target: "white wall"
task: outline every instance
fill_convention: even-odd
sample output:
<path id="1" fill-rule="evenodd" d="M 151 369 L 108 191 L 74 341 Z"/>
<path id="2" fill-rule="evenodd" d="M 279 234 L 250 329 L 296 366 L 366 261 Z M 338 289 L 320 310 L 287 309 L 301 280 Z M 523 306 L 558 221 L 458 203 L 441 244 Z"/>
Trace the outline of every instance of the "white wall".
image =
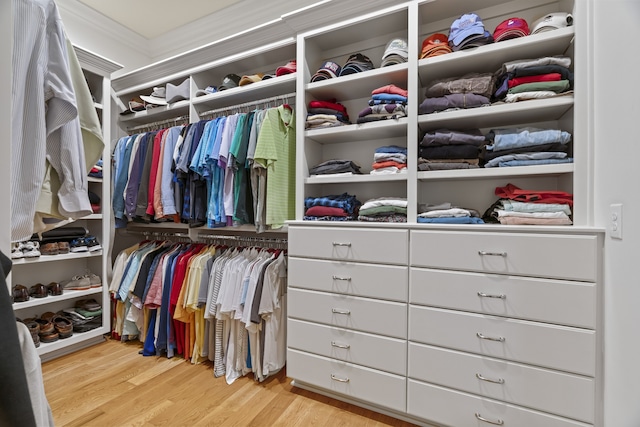
<path id="1" fill-rule="evenodd" d="M 595 219 L 597 227 L 609 226 L 609 204 L 623 203 L 623 240 L 613 240 L 607 234 L 605 245 L 605 427 L 640 427 L 640 276 L 638 268 L 640 264 L 640 224 L 638 216 L 640 211 L 640 107 L 637 78 L 640 61 L 637 44 L 640 39 L 640 0 L 595 0 L 593 31 L 595 67 L 594 109 L 595 113 Z"/>

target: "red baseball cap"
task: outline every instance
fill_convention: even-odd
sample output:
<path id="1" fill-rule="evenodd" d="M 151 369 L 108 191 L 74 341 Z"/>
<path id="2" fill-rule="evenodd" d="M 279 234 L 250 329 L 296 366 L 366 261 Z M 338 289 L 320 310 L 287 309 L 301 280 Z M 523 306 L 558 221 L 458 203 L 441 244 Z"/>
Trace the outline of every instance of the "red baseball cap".
<path id="1" fill-rule="evenodd" d="M 512 17 L 502 22 L 496 27 L 494 31 L 493 36 L 495 42 L 526 36 L 530 34 L 528 23 L 524 19 L 516 17 Z"/>
<path id="2" fill-rule="evenodd" d="M 426 38 L 423 42 L 421 52 L 420 59 L 423 59 L 427 57 L 435 56 L 452 52 L 452 51 L 448 43 L 448 36 L 444 34 L 440 33 L 435 33 Z"/>
<path id="3" fill-rule="evenodd" d="M 292 60 L 283 66 L 278 67 L 276 70 L 276 76 L 281 76 L 287 74 L 295 73 L 297 69 L 297 65 L 296 60 Z"/>

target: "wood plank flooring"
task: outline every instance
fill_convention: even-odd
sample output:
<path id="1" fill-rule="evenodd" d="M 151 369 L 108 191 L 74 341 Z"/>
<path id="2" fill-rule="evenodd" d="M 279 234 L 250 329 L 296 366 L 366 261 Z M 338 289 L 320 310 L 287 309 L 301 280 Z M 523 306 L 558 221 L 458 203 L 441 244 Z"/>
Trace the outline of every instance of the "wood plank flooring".
<path id="1" fill-rule="evenodd" d="M 211 363 L 193 365 L 181 358 L 143 357 L 138 353 L 142 346 L 136 342 L 123 343 L 109 339 L 105 342 L 43 364 L 42 369 L 46 394 L 53 413 L 56 426 L 124 427 L 129 426 L 251 426 L 255 427 L 272 426 L 359 426 L 376 427 L 387 426 L 408 427 L 414 425 L 381 414 L 292 386 L 284 370 L 260 384 L 250 374 L 228 385 L 224 378 L 214 378 Z"/>

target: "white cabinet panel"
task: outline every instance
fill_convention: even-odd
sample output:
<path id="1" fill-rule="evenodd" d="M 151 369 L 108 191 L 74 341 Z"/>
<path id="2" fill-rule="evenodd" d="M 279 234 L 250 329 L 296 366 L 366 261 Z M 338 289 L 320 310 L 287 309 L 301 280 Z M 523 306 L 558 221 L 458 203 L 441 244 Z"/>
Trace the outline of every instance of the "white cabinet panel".
<path id="1" fill-rule="evenodd" d="M 371 264 L 318 260 L 289 257 L 288 274 L 289 286 L 328 292 L 406 302 L 408 291 L 408 266 L 387 266 Z"/>
<path id="2" fill-rule="evenodd" d="M 429 269 L 413 267 L 410 271 L 410 303 L 525 319 L 589 328 L 596 328 L 596 319 L 597 289 L 595 283 L 533 278 L 516 276 Z"/>
<path id="3" fill-rule="evenodd" d="M 594 422 L 595 380 L 592 378 L 543 369 L 521 364 L 424 345 L 409 343 L 409 364 L 408 377 L 508 402 L 517 404 L 587 422 Z"/>
<path id="4" fill-rule="evenodd" d="M 287 340 L 289 348 L 293 348 L 303 351 L 309 352 L 339 360 L 362 365 L 404 376 L 406 375 L 407 357 L 407 344 L 405 340 L 396 339 L 358 332 L 346 329 L 332 327 L 296 320 L 290 318 L 287 328 Z"/>
<path id="5" fill-rule="evenodd" d="M 413 341 L 526 363 L 591 376 L 595 376 L 596 337 L 595 331 L 547 324 L 432 308 L 409 306 L 409 339 Z"/>
<path id="6" fill-rule="evenodd" d="M 312 291 L 290 288 L 288 294 L 288 317 L 322 323 L 333 326 L 341 327 L 399 338 L 407 338 L 407 304 L 333 294 L 328 294 Z"/>
<path id="7" fill-rule="evenodd" d="M 408 413 L 446 426 L 461 427 L 481 427 L 495 425 L 522 427 L 585 427 L 589 425 L 580 422 L 567 419 L 509 404 L 416 381 L 408 379 L 407 406 Z"/>
<path id="8" fill-rule="evenodd" d="M 537 234 L 484 232 L 472 233 L 447 231 L 413 230 L 411 237 L 411 265 L 415 266 L 520 275 L 589 281 L 597 281 L 597 238 L 593 235 L 571 235 Z"/>
<path id="9" fill-rule="evenodd" d="M 373 404 L 403 412 L 406 410 L 406 377 L 395 375 L 343 362 L 298 351 L 290 348 L 287 353 L 287 375 L 299 381 L 339 394 L 351 397 Z"/>

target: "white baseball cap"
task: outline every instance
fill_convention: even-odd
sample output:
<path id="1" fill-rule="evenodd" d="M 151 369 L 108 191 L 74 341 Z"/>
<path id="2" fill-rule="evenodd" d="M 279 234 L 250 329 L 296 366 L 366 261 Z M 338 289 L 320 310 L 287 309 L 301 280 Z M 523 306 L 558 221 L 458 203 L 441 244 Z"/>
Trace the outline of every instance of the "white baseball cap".
<path id="1" fill-rule="evenodd" d="M 540 18 L 533 23 L 532 28 L 531 34 L 535 34 L 539 33 L 567 27 L 573 25 L 573 18 L 571 14 L 564 12 L 554 12 L 546 15 Z"/>

